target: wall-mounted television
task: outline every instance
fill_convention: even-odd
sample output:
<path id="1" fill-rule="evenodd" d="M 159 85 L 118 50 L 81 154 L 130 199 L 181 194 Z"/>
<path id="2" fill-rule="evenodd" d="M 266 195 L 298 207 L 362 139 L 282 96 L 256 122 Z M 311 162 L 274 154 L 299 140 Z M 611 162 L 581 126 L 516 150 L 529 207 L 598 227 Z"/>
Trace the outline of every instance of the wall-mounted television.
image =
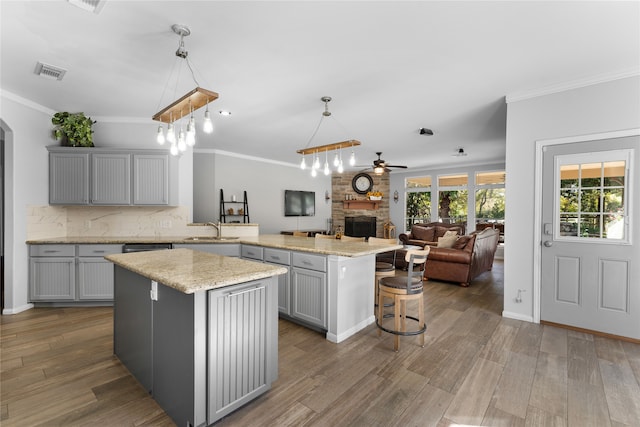
<path id="1" fill-rule="evenodd" d="M 289 190 L 285 190 L 284 206 L 285 212 L 285 216 L 315 216 L 315 192 L 309 191 Z"/>

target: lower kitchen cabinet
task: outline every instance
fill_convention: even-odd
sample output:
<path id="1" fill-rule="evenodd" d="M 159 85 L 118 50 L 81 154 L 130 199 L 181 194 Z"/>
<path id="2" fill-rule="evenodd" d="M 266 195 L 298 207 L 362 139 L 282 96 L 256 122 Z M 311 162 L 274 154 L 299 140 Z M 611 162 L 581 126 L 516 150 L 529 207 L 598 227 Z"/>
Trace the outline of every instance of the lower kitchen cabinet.
<path id="1" fill-rule="evenodd" d="M 327 274 L 323 272 L 305 269 L 294 266 L 291 271 L 290 302 L 290 316 L 322 329 L 327 329 Z"/>
<path id="2" fill-rule="evenodd" d="M 122 245 L 30 245 L 29 280 L 30 301 L 37 302 L 73 303 L 80 302 L 104 302 L 113 300 L 113 265 L 104 259 L 105 255 L 122 252 Z"/>
<path id="3" fill-rule="evenodd" d="M 265 263 L 284 267 L 288 270 L 287 274 L 279 275 L 278 278 L 278 307 L 279 313 L 290 316 L 291 313 L 290 308 L 290 279 L 291 271 L 290 267 L 291 259 L 291 252 L 285 250 L 269 248 L 264 248 L 263 257 Z"/>

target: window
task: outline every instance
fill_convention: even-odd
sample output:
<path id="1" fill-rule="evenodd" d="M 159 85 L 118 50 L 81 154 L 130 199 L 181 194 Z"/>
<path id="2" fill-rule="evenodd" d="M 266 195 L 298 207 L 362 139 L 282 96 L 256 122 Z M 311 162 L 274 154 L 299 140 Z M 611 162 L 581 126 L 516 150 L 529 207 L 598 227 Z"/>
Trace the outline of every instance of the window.
<path id="1" fill-rule="evenodd" d="M 468 174 L 457 174 L 455 175 L 444 175 L 438 177 L 438 213 L 439 221 L 447 223 L 466 223 L 467 219 L 468 191 L 467 192 Z"/>
<path id="2" fill-rule="evenodd" d="M 475 199 L 475 210 L 476 230 L 479 231 L 486 228 L 497 228 L 500 232 L 500 241 L 503 242 L 504 236 L 505 196 L 505 171 L 496 171 L 494 172 L 480 172 L 476 173 Z"/>
<path id="3" fill-rule="evenodd" d="M 431 222 L 431 176 L 425 176 L 423 177 L 417 177 L 407 178 L 405 181 L 406 194 L 405 229 L 410 230 L 412 225 L 421 222 Z"/>
<path id="4" fill-rule="evenodd" d="M 555 233 L 557 237 L 573 240 L 628 240 L 628 225 L 624 224 L 628 209 L 627 193 L 630 183 L 627 176 L 629 168 L 630 150 L 615 150 L 610 152 L 588 153 L 577 156 L 557 156 L 556 161 L 556 201 L 557 229 Z"/>

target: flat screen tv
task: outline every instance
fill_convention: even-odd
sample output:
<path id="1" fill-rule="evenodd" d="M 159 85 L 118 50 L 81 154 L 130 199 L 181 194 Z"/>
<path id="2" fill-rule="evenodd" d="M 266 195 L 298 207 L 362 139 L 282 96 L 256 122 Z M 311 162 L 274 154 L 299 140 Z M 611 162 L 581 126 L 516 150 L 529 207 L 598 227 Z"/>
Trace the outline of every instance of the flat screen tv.
<path id="1" fill-rule="evenodd" d="M 285 216 L 315 216 L 315 192 L 309 191 L 285 190 L 285 201 L 284 205 L 285 211 Z"/>

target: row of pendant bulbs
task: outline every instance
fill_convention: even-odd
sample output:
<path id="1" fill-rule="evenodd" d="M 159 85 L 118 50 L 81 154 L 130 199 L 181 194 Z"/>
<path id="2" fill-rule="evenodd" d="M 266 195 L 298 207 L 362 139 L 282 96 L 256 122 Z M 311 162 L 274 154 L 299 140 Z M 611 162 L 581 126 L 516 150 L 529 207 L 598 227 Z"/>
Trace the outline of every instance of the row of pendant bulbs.
<path id="1" fill-rule="evenodd" d="M 342 173 L 344 170 L 341 150 L 337 150 L 334 157 L 333 161 L 333 165 L 338 173 Z M 311 176 L 315 177 L 320 169 L 321 167 L 319 154 L 316 151 L 311 165 Z M 325 159 L 323 171 L 324 175 L 329 175 L 331 172 L 329 165 L 328 158 L 328 149 L 325 153 Z M 352 148 L 352 150 L 349 159 L 349 165 L 354 166 L 356 162 L 355 154 Z M 304 153 L 299 167 L 304 171 L 307 167 L 305 156 Z"/>
<path id="2" fill-rule="evenodd" d="M 158 127 L 156 140 L 159 145 L 164 145 L 166 141 L 170 143 L 170 153 L 175 156 L 176 156 L 187 150 L 187 147 L 192 147 L 195 145 L 196 127 L 195 120 L 193 115 L 193 111 L 192 111 L 185 130 L 180 121 L 180 128 L 177 135 L 172 117 L 167 126 L 166 134 L 161 124 Z M 203 121 L 203 132 L 210 134 L 213 132 L 214 128 L 213 123 L 211 119 L 209 110 L 207 105 Z"/>

